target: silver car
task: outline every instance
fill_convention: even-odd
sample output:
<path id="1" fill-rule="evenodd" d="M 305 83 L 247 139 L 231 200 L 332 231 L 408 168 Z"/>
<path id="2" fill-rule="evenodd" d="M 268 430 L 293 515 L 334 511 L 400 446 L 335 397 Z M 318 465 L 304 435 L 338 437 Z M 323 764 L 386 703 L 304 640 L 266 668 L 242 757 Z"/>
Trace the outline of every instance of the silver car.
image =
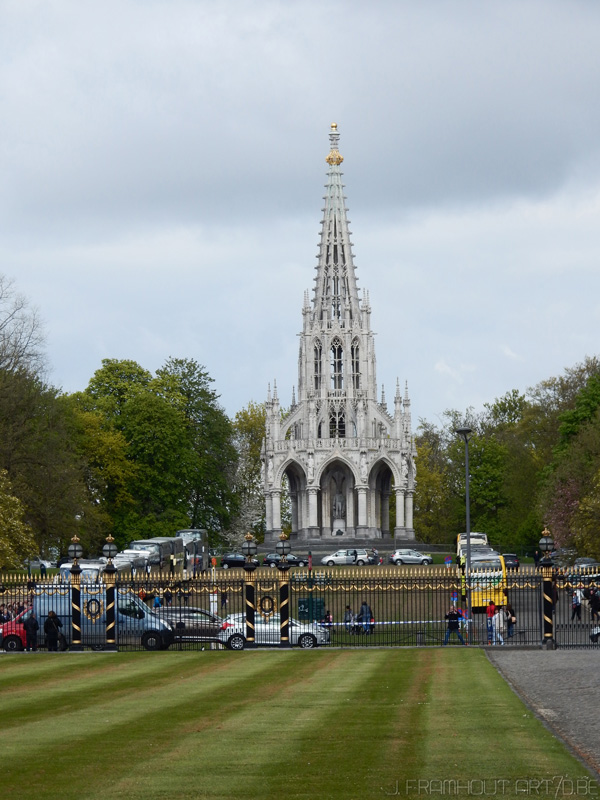
<path id="1" fill-rule="evenodd" d="M 351 548 L 349 549 L 341 549 L 329 555 L 325 556 L 321 559 L 321 564 L 329 566 L 349 564 L 361 566 L 365 564 L 369 563 L 369 554 L 366 549 Z"/>
<path id="2" fill-rule="evenodd" d="M 422 553 L 413 549 L 398 549 L 392 553 L 389 558 L 390 563 L 397 565 L 408 564 L 414 564 L 429 565 L 433 563 L 433 560 L 431 556 Z"/>
<path id="3" fill-rule="evenodd" d="M 329 642 L 330 634 L 328 629 L 317 623 L 303 623 L 291 617 L 289 621 L 290 644 L 305 649 L 309 649 Z M 218 639 L 230 649 L 235 650 L 243 650 L 246 642 L 246 618 L 244 613 L 230 614 L 224 621 Z M 277 646 L 280 642 L 280 614 L 274 614 L 266 618 L 259 614 L 255 615 L 255 641 L 257 645 Z"/>

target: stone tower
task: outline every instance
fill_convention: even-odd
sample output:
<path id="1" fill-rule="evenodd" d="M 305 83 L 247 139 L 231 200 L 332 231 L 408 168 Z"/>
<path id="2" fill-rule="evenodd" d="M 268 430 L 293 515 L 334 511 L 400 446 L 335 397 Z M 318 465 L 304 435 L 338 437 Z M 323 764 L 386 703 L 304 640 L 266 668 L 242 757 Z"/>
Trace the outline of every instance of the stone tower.
<path id="1" fill-rule="evenodd" d="M 282 416 L 276 385 L 269 391 L 266 407 L 266 435 L 263 446 L 264 491 L 266 499 L 266 542 L 274 542 L 281 532 L 282 491 L 288 488 L 292 520 L 292 542 L 328 541 L 342 547 L 348 541 L 388 538 L 414 542 L 413 501 L 416 480 L 415 449 L 412 435 L 410 405 L 407 388 L 402 395 L 397 379 L 393 411 L 388 411 L 383 388 L 378 402 L 375 347 L 368 291 L 359 296 L 343 188 L 337 124 L 332 124 L 324 211 L 312 301 L 305 291 L 298 368 L 298 398 L 293 391 L 290 409 Z M 390 500 L 396 512 L 394 529 L 390 531 Z"/>

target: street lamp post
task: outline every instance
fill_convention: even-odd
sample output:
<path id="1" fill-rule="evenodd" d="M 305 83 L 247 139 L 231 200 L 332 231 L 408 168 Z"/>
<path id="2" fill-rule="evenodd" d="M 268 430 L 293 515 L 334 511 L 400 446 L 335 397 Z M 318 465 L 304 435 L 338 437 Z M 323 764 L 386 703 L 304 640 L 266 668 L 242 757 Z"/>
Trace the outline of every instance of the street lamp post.
<path id="1" fill-rule="evenodd" d="M 544 555 L 540 563 L 542 570 L 543 617 L 543 645 L 548 649 L 554 649 L 553 624 L 553 619 L 554 589 L 553 585 L 554 571 L 553 564 L 550 554 L 554 548 L 554 542 L 549 531 L 546 527 L 542 533 L 542 537 L 539 542 L 540 549 Z"/>
<path id="2" fill-rule="evenodd" d="M 116 632 L 115 595 L 116 569 L 114 565 L 113 560 L 117 553 L 117 548 L 114 542 L 114 538 L 109 534 L 103 547 L 103 554 L 107 559 L 107 564 L 104 570 L 106 589 L 106 642 L 105 649 L 108 651 L 117 651 Z"/>
<path id="3" fill-rule="evenodd" d="M 68 548 L 68 554 L 73 562 L 70 572 L 71 588 L 71 619 L 72 623 L 71 628 L 71 651 L 83 651 L 81 627 L 81 568 L 78 562 L 83 553 L 83 549 L 80 543 L 79 537 L 75 534 L 71 539 L 71 543 Z"/>
<path id="4" fill-rule="evenodd" d="M 279 590 L 280 630 L 280 647 L 285 648 L 290 647 L 289 624 L 289 570 L 290 566 L 287 560 L 287 556 L 292 548 L 286 534 L 282 533 L 276 546 L 276 551 L 281 557 L 278 565 L 281 575 Z"/>
<path id="5" fill-rule="evenodd" d="M 471 595 L 470 589 L 471 569 L 471 554 L 470 531 L 470 504 L 469 485 L 470 481 L 469 468 L 469 440 L 473 430 L 467 426 L 455 429 L 455 432 L 462 438 L 465 443 L 465 471 L 466 501 L 466 533 L 467 543 L 466 566 L 466 581 L 467 599 L 468 619 L 472 620 Z"/>
<path id="6" fill-rule="evenodd" d="M 254 576 L 253 574 L 256 567 L 252 560 L 257 551 L 257 545 L 252 534 L 247 532 L 242 548 L 242 551 L 246 559 L 244 565 L 244 569 L 246 573 L 245 588 L 246 631 L 246 647 L 251 648 L 256 647 L 255 636 L 255 607 L 256 597 Z"/>

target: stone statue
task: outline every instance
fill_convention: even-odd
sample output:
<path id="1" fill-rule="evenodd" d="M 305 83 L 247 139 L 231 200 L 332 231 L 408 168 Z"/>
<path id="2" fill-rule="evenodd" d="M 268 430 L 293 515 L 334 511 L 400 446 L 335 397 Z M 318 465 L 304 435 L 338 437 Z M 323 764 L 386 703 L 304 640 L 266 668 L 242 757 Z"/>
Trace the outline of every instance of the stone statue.
<path id="1" fill-rule="evenodd" d="M 334 519 L 343 519 L 345 516 L 345 499 L 343 493 L 338 493 L 334 495 L 333 506 L 333 513 Z"/>
<path id="2" fill-rule="evenodd" d="M 314 479 L 314 457 L 312 453 L 309 453 L 308 460 L 307 475 L 310 482 Z"/>
<path id="3" fill-rule="evenodd" d="M 268 466 L 268 480 L 269 484 L 272 484 L 274 479 L 274 472 L 273 457 L 269 455 Z"/>

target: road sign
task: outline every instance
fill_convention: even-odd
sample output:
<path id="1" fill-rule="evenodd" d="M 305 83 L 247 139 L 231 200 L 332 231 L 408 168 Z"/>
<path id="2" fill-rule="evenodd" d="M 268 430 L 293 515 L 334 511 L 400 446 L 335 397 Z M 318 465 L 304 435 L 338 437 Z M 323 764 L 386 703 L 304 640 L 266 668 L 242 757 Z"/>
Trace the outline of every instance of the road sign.
<path id="1" fill-rule="evenodd" d="M 447 568 L 450 568 L 453 562 L 453 560 L 451 556 L 446 556 L 444 560 L 444 562 Z"/>

